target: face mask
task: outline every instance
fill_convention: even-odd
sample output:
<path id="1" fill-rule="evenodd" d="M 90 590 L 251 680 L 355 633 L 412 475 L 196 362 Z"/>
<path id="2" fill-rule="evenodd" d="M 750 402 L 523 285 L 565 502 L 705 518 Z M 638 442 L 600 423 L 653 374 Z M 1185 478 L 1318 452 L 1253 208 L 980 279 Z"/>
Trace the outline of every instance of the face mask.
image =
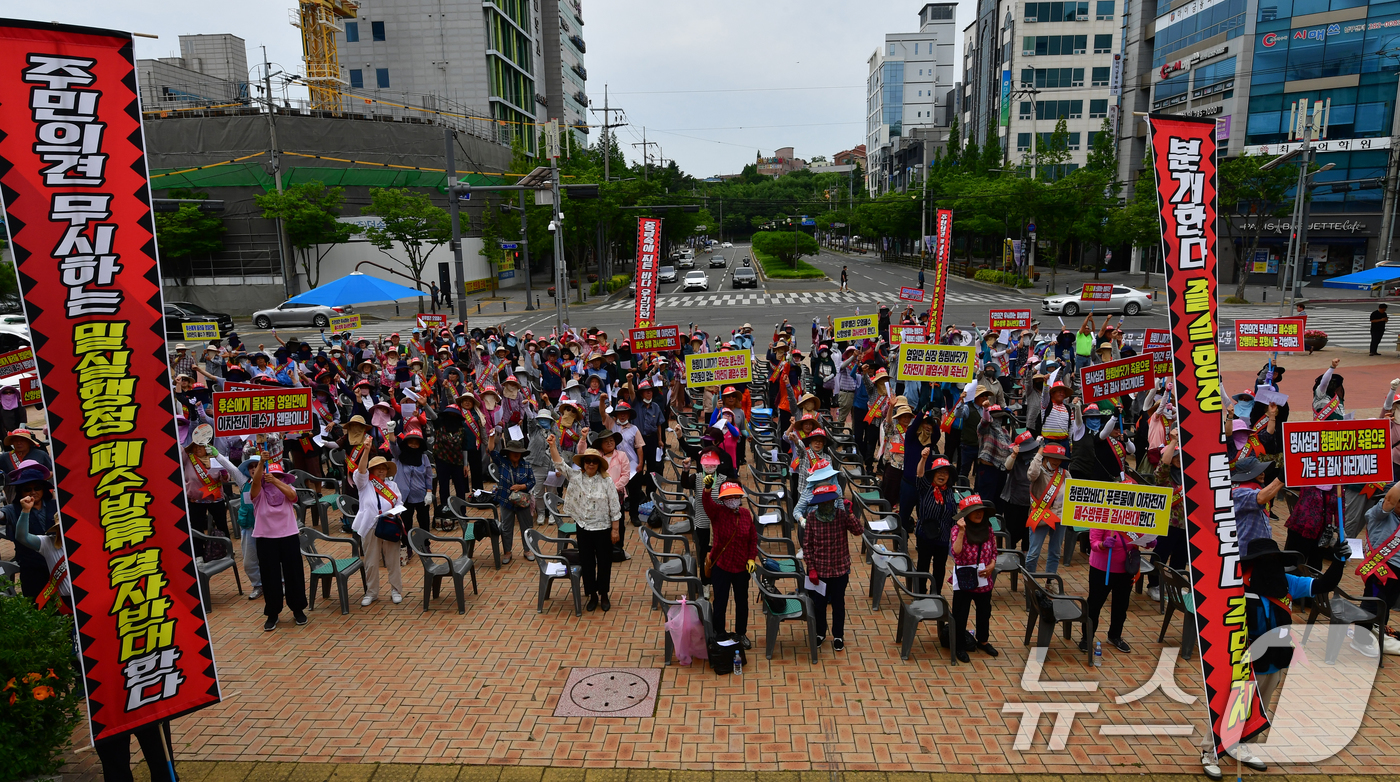
<path id="1" fill-rule="evenodd" d="M 820 504 L 816 507 L 815 514 L 818 519 L 823 522 L 830 522 L 834 520 L 836 516 L 836 507 L 834 502 L 830 502 Z"/>
<path id="2" fill-rule="evenodd" d="M 13 410 L 19 408 L 19 398 L 18 394 L 6 393 L 0 395 L 0 408 L 7 410 Z"/>
<path id="3" fill-rule="evenodd" d="M 1240 401 L 1235 404 L 1234 409 L 1235 416 L 1245 420 L 1249 420 L 1253 406 L 1253 401 Z"/>
<path id="4" fill-rule="evenodd" d="M 1092 432 L 1097 432 L 1101 429 L 1102 421 L 1097 418 L 1087 418 L 1085 424 L 1087 429 Z"/>
<path id="5" fill-rule="evenodd" d="M 741 506 L 742 502 L 742 498 L 732 497 L 723 498 L 721 502 L 728 510 L 737 511 Z"/>

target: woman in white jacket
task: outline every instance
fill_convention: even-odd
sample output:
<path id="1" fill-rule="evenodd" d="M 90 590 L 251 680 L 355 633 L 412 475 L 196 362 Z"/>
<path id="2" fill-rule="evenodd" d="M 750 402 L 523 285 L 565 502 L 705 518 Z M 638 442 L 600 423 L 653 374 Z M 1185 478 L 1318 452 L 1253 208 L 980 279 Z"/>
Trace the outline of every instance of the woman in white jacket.
<path id="1" fill-rule="evenodd" d="M 368 606 L 377 598 L 379 590 L 379 567 L 386 567 L 393 604 L 402 602 L 402 581 L 398 544 L 378 538 L 375 533 L 378 519 L 389 512 L 400 513 L 403 494 L 392 479 L 396 472 L 396 464 L 381 456 L 377 456 L 367 462 L 362 462 L 353 475 L 355 484 L 359 492 L 359 510 L 352 524 L 353 531 L 360 536 L 364 549 L 364 567 L 367 585 L 361 605 Z"/>

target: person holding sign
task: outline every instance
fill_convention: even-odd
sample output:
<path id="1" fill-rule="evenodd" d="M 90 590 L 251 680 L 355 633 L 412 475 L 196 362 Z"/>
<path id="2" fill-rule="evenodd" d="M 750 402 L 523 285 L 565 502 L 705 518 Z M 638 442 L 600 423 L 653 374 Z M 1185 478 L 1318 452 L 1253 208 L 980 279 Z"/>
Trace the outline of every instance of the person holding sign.
<path id="1" fill-rule="evenodd" d="M 362 540 L 364 547 L 364 571 L 366 579 L 366 591 L 360 606 L 370 606 L 378 596 L 380 585 L 380 567 L 386 568 L 391 592 L 391 600 L 395 605 L 402 602 L 402 581 L 398 539 L 391 539 L 395 526 L 401 538 L 405 531 L 397 516 L 404 510 L 401 501 L 402 493 L 392 479 L 397 469 L 393 462 L 381 456 L 376 456 L 371 459 L 360 459 L 352 478 L 359 493 L 359 509 L 351 527 Z"/>
<path id="2" fill-rule="evenodd" d="M 1262 538 L 1271 538 L 1272 533 L 1266 511 L 1283 486 L 1283 481 L 1276 478 L 1267 486 L 1262 487 L 1257 480 L 1269 466 L 1266 462 L 1247 456 L 1236 460 L 1230 479 L 1233 484 L 1231 494 L 1233 500 L 1239 545 L 1241 551 L 1247 550 L 1250 541 Z"/>
<path id="3" fill-rule="evenodd" d="M 1342 420 L 1346 418 L 1346 412 L 1344 407 L 1345 391 L 1343 384 L 1343 376 L 1334 373 L 1340 363 L 1340 359 L 1333 359 L 1329 368 L 1315 380 L 1313 388 L 1314 393 L 1313 404 L 1315 420 Z"/>
<path id="4" fill-rule="evenodd" d="M 831 606 L 831 629 L 834 651 L 844 650 L 845 593 L 849 583 L 851 566 L 850 547 L 846 539 L 847 533 L 859 538 L 864 528 L 851 511 L 849 501 L 841 500 L 839 487 L 834 484 L 826 484 L 813 489 L 812 508 L 801 523 L 805 532 L 803 545 L 808 581 L 816 586 L 808 586 L 807 593 L 812 600 L 816 615 L 817 644 L 822 645 L 828 630 L 826 607 Z"/>
<path id="5" fill-rule="evenodd" d="M 1088 579 L 1089 593 L 1085 612 L 1091 621 L 1090 630 L 1080 641 L 1079 650 L 1089 652 L 1091 639 L 1096 635 L 1101 609 L 1111 593 L 1112 597 L 1111 615 L 1107 636 L 1108 643 L 1126 654 L 1132 650 L 1122 637 L 1133 584 L 1140 570 L 1141 548 L 1155 547 L 1155 538 L 1144 542 L 1141 537 L 1120 531 L 1092 528 L 1090 532 L 1089 575 Z"/>
<path id="6" fill-rule="evenodd" d="M 227 504 L 223 489 L 223 482 L 228 481 L 232 482 L 237 469 L 225 456 L 212 449 L 213 429 L 201 424 L 196 429 L 193 442 L 186 447 L 182 467 L 182 471 L 191 527 L 203 533 L 209 533 L 211 521 L 218 534 L 225 538 L 230 538 L 227 523 Z M 203 556 L 205 544 L 201 541 L 195 541 L 198 556 Z M 239 474 L 238 484 L 243 483 Z"/>

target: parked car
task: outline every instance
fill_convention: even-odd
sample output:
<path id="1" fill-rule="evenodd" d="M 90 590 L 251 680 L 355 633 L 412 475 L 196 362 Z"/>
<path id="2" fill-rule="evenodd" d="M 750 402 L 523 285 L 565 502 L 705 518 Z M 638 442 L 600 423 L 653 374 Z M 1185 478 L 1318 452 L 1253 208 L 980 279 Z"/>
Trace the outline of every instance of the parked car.
<path id="1" fill-rule="evenodd" d="M 677 272 L 675 266 L 671 265 L 659 267 L 657 274 L 657 278 L 658 282 L 673 283 L 677 281 Z"/>
<path id="2" fill-rule="evenodd" d="M 294 325 L 309 325 L 324 329 L 329 326 L 331 318 L 340 315 L 353 313 L 353 307 L 336 307 L 292 301 L 288 301 L 276 307 L 255 312 L 252 317 L 254 327 L 258 329 L 268 329 L 275 326 Z"/>
<path id="3" fill-rule="evenodd" d="M 1111 300 L 1107 302 L 1091 302 L 1081 301 L 1081 294 L 1077 292 L 1047 297 L 1042 300 L 1042 312 L 1050 314 L 1061 314 L 1065 316 L 1074 316 L 1091 307 L 1094 313 L 1121 313 L 1132 316 L 1152 309 L 1153 303 L 1150 294 L 1127 286 L 1113 285 Z"/>
<path id="4" fill-rule="evenodd" d="M 676 268 L 681 269 L 691 269 L 695 268 L 695 261 L 693 255 L 683 255 L 675 264 Z"/>
<path id="5" fill-rule="evenodd" d="M 726 268 L 729 262 L 721 255 L 716 254 L 711 256 L 708 264 L 710 268 Z"/>
<path id="6" fill-rule="evenodd" d="M 178 301 L 174 302 L 168 301 L 164 305 L 164 326 L 167 338 L 184 339 L 184 332 L 182 327 L 184 323 L 201 323 L 214 322 L 218 323 L 218 335 L 222 339 L 235 330 L 231 315 L 211 311 L 201 306 L 188 302 Z"/>
<path id="7" fill-rule="evenodd" d="M 688 291 L 694 288 L 699 288 L 708 292 L 709 286 L 708 276 L 705 271 L 696 270 L 688 273 L 684 278 L 683 289 Z"/>
<path id="8" fill-rule="evenodd" d="M 755 270 L 751 267 L 740 266 L 735 268 L 731 277 L 731 284 L 732 288 L 736 289 L 743 287 L 757 288 L 758 279 Z"/>

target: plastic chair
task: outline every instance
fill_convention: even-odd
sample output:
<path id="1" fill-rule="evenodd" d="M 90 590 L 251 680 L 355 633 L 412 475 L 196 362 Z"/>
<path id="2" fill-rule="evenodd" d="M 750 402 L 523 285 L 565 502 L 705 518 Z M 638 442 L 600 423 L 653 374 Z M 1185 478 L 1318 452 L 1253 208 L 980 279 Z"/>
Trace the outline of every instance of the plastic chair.
<path id="1" fill-rule="evenodd" d="M 222 543 L 228 547 L 228 556 L 214 560 L 206 559 L 196 564 L 197 576 L 204 602 L 205 613 L 212 611 L 212 597 L 210 591 L 210 581 L 212 576 L 230 569 L 235 577 L 239 595 L 243 594 L 240 576 L 233 555 L 233 548 L 231 539 L 220 536 L 211 536 L 191 528 L 191 533 L 194 540 L 206 542 L 217 541 Z"/>
<path id="2" fill-rule="evenodd" d="M 579 566 L 571 564 L 562 554 L 565 548 L 576 548 L 573 540 L 565 538 L 549 538 L 533 528 L 524 531 L 524 541 L 527 548 L 534 556 L 539 570 L 539 584 L 537 613 L 543 613 L 545 599 L 549 598 L 554 580 L 567 579 L 571 588 L 576 616 L 582 616 L 581 585 L 581 570 Z M 558 544 L 561 555 L 549 555 L 542 553 L 540 545 L 541 541 Z M 549 563 L 563 564 L 564 572 L 551 574 L 548 568 Z"/>
<path id="3" fill-rule="evenodd" d="M 1374 629 L 1377 635 L 1377 641 L 1383 646 L 1390 609 L 1388 604 L 1381 597 L 1353 597 L 1337 586 L 1329 593 L 1315 595 L 1304 635 L 1305 643 L 1319 614 L 1328 617 L 1330 628 L 1325 653 L 1325 661 L 1330 664 L 1335 662 L 1345 637 L 1344 627 L 1353 624 Z M 1309 576 L 1317 579 L 1322 573 L 1304 564 L 1300 564 L 1299 569 Z M 1385 655 L 1382 648 L 1382 653 L 1378 659 L 1378 667 L 1382 666 Z"/>
<path id="4" fill-rule="evenodd" d="M 669 665 L 674 657 L 674 643 L 669 631 L 665 626 L 669 618 L 669 607 L 681 605 L 681 601 L 668 599 L 661 591 L 660 584 L 666 582 L 689 581 L 689 577 L 680 577 L 668 576 L 652 570 L 647 573 L 648 586 L 653 596 L 653 607 L 659 607 L 663 622 L 664 652 L 664 664 Z M 715 637 L 713 625 L 713 609 L 709 601 L 702 598 L 687 597 L 687 606 L 695 609 L 705 631 L 707 646 Z"/>
<path id="5" fill-rule="evenodd" d="M 1019 572 L 1025 583 L 1028 622 L 1023 645 L 1029 646 L 1037 621 L 1041 624 L 1035 646 L 1047 649 L 1057 623 L 1063 623 L 1063 635 L 1066 640 L 1071 639 L 1071 625 L 1077 621 L 1081 626 L 1081 637 L 1091 641 L 1090 621 L 1086 613 L 1084 598 L 1064 595 L 1063 579 L 1059 575 L 1047 573 L 1034 574 L 1023 568 Z M 1087 663 L 1092 663 L 1093 643 L 1088 643 Z M 1053 581 L 1058 587 L 1057 592 L 1051 592 L 1048 587 Z"/>
<path id="6" fill-rule="evenodd" d="M 484 539 L 489 539 L 492 546 L 495 569 L 499 570 L 501 565 L 499 528 L 495 516 L 498 507 L 494 503 L 470 502 L 458 497 L 449 497 L 445 506 L 449 516 L 457 520 L 463 532 L 461 539 L 467 541 L 470 545 L 467 551 L 468 556 L 474 556 L 475 543 Z M 468 509 L 488 510 L 493 514 L 491 518 L 468 515 Z"/>
<path id="7" fill-rule="evenodd" d="M 888 565 L 900 604 L 899 616 L 897 622 L 896 642 L 901 644 L 901 659 L 906 661 L 910 658 L 919 622 L 935 620 L 938 624 L 938 637 L 943 637 L 945 633 L 951 638 L 952 631 L 950 625 L 951 610 L 948 603 L 940 594 L 917 592 L 908 586 L 916 578 L 922 583 L 933 583 L 932 574 L 905 569 L 896 558 L 891 558 Z M 951 664 L 957 665 L 956 649 L 949 643 Z"/>
<path id="8" fill-rule="evenodd" d="M 434 535 L 423 529 L 415 527 L 409 530 L 408 541 L 410 548 L 424 566 L 423 611 L 428 611 L 431 598 L 439 597 L 443 577 L 451 577 L 454 584 L 459 615 L 465 614 L 465 596 L 464 577 L 470 573 L 474 595 L 479 594 L 477 585 L 476 568 L 469 551 L 470 541 L 460 537 Z M 461 544 L 462 556 L 454 558 L 447 555 L 429 552 L 428 541 Z"/>
<path id="9" fill-rule="evenodd" d="M 1160 587 L 1166 606 L 1162 624 L 1157 643 L 1162 643 L 1169 627 L 1174 613 L 1180 611 L 1183 617 L 1180 648 L 1182 659 L 1189 660 L 1193 651 L 1197 644 L 1197 622 L 1195 614 L 1194 593 L 1185 575 L 1159 562 Z"/>
<path id="10" fill-rule="evenodd" d="M 323 597 L 328 598 L 332 580 L 336 581 L 342 616 L 349 613 L 348 581 L 351 574 L 359 572 L 362 582 L 362 591 L 367 592 L 367 585 L 363 564 L 363 558 L 360 541 L 356 538 L 342 538 L 326 535 L 312 528 L 304 528 L 299 531 L 300 549 L 307 562 L 310 573 L 309 586 L 309 609 L 313 609 L 319 582 Z M 352 557 L 336 557 L 320 553 L 318 549 L 318 543 L 350 545 Z"/>
<path id="11" fill-rule="evenodd" d="M 0 591 L 0 596 L 12 597 L 17 595 L 15 580 L 21 570 L 17 562 L 5 560 L 0 560 L 0 578 L 8 579 L 11 582 L 9 588 Z"/>
<path id="12" fill-rule="evenodd" d="M 815 610 L 811 600 L 807 595 L 800 592 L 793 594 L 784 594 L 778 591 L 775 583 L 778 578 L 795 578 L 800 585 L 802 575 L 795 573 L 777 573 L 761 567 L 752 574 L 766 620 L 766 658 L 771 660 L 776 643 L 779 628 L 782 622 L 793 620 L 805 620 L 811 661 L 814 665 L 818 660 L 818 646 L 816 632 Z"/>
<path id="13" fill-rule="evenodd" d="M 693 600 L 701 594 L 696 558 L 690 553 L 689 540 L 682 536 L 673 536 L 657 533 L 643 526 L 639 531 L 639 536 L 652 563 L 652 569 L 648 572 L 654 572 L 669 576 L 690 578 L 694 579 L 689 596 Z M 682 553 L 678 554 L 655 550 L 652 545 L 652 537 L 678 541 L 683 545 Z M 660 588 L 659 582 L 655 587 Z M 653 608 L 658 607 L 653 603 Z"/>
<path id="14" fill-rule="evenodd" d="M 913 570 L 913 563 L 905 552 L 888 548 L 880 541 L 889 540 L 898 543 L 903 541 L 902 536 L 880 533 L 867 528 L 862 537 L 863 542 L 869 550 L 870 575 L 869 596 L 874 610 L 880 610 L 883 593 L 886 579 L 892 575 L 892 565 L 898 560 L 901 570 Z"/>

